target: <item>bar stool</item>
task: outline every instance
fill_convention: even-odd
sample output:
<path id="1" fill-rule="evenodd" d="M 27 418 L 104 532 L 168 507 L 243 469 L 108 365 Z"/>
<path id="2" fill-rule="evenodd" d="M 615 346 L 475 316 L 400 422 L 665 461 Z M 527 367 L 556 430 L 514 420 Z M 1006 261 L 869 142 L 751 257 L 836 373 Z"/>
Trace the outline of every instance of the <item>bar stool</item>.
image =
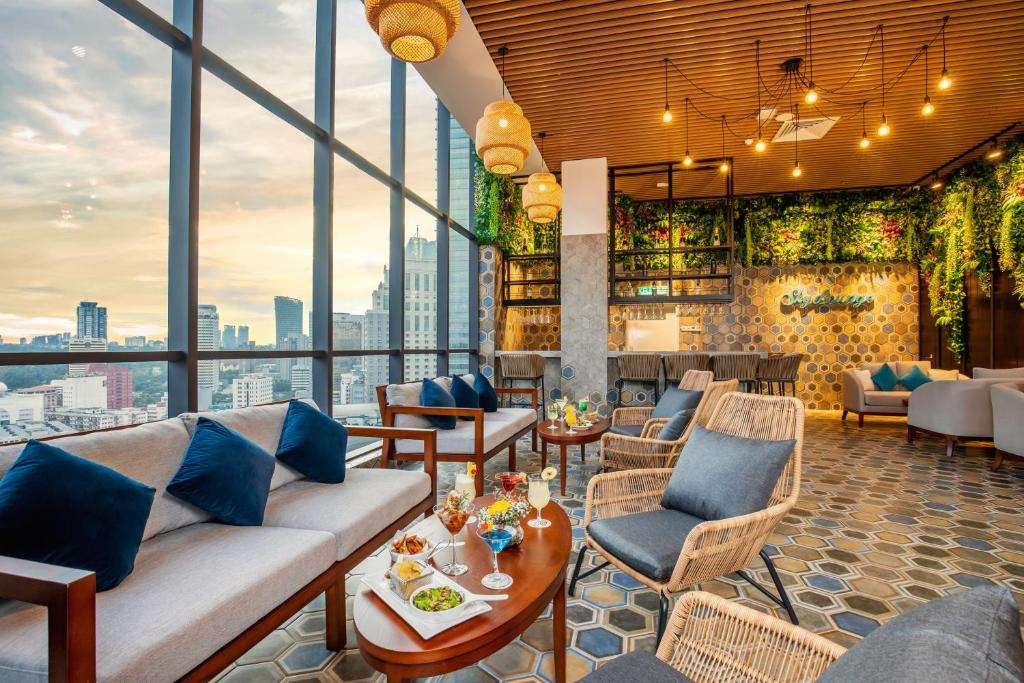
<path id="1" fill-rule="evenodd" d="M 688 370 L 705 371 L 711 371 L 711 358 L 708 354 L 698 353 L 671 353 L 662 355 L 662 360 L 666 382 L 666 386 L 679 384 Z"/>
<path id="2" fill-rule="evenodd" d="M 545 360 L 543 356 L 536 354 L 504 354 L 499 356 L 502 386 L 513 387 L 516 381 L 522 381 L 529 382 L 530 386 L 537 388 L 539 379 L 540 398 L 539 396 L 538 407 L 542 414 L 547 399 L 544 380 Z M 513 402 L 510 395 L 509 404 Z"/>
<path id="3" fill-rule="evenodd" d="M 757 386 L 757 374 L 761 357 L 759 353 L 724 353 L 713 356 L 712 365 L 716 381 L 735 379 L 739 381 L 745 391 L 750 391 Z"/>
<path id="4" fill-rule="evenodd" d="M 617 358 L 618 376 L 616 383 L 617 396 L 616 405 L 622 406 L 622 390 L 625 382 L 629 382 L 652 386 L 654 399 L 652 403 L 656 404 L 659 398 L 658 384 L 660 369 L 660 357 L 655 354 L 622 354 Z"/>
<path id="5" fill-rule="evenodd" d="M 761 393 L 761 384 L 765 382 L 769 395 L 774 393 L 773 384 L 778 384 L 780 395 L 786 395 L 785 386 L 790 385 L 792 395 L 796 396 L 795 384 L 803 358 L 803 354 L 797 353 L 769 357 L 760 359 L 757 375 L 758 392 Z"/>

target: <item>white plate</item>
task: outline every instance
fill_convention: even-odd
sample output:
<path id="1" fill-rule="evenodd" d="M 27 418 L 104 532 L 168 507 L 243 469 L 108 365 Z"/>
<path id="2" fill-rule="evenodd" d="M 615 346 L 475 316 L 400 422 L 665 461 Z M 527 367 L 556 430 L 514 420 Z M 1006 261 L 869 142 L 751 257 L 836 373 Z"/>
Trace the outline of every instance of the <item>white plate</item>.
<path id="1" fill-rule="evenodd" d="M 449 620 L 436 618 L 428 619 L 418 613 L 391 588 L 390 581 L 382 576 L 376 578 L 364 577 L 361 581 L 379 597 L 424 639 L 429 639 L 450 628 L 491 610 L 491 606 L 486 602 L 475 602 L 470 604 L 455 617 Z M 435 572 L 433 581 L 428 585 L 437 586 L 452 586 L 465 593 L 469 591 L 439 572 Z"/>

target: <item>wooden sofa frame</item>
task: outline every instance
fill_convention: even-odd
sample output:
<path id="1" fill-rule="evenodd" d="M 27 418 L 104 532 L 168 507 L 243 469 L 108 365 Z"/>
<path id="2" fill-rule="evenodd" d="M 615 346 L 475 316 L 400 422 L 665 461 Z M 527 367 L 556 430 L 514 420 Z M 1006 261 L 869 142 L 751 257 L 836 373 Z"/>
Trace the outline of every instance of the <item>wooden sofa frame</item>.
<path id="1" fill-rule="evenodd" d="M 432 429 L 404 429 L 345 425 L 350 435 L 390 440 L 398 438 L 424 441 L 422 461 L 431 481 L 430 494 L 344 559 L 339 561 L 268 613 L 183 677 L 181 681 L 209 681 L 239 658 L 319 595 L 326 593 L 326 645 L 329 650 L 342 651 L 346 644 L 346 606 L 345 577 L 354 567 L 374 553 L 398 531 L 422 515 L 429 515 L 436 501 L 436 431 Z M 95 574 L 91 572 L 0 556 L 0 599 L 12 599 L 46 607 L 48 620 L 48 677 L 52 683 L 89 683 L 96 680 L 95 628 L 96 605 Z"/>
<path id="2" fill-rule="evenodd" d="M 453 408 L 410 406 L 388 406 L 386 395 L 386 385 L 376 386 L 382 424 L 390 428 L 394 423 L 395 416 L 399 414 L 468 417 L 474 421 L 474 454 L 454 454 L 438 452 L 434 455 L 438 462 L 474 462 L 476 466 L 475 484 L 477 497 L 484 494 L 484 463 L 502 450 L 508 448 L 509 470 L 516 471 L 516 442 L 528 432 L 532 432 L 532 449 L 536 452 L 538 445 L 537 418 L 531 426 L 525 427 L 488 451 L 484 451 L 484 427 L 485 411 L 480 408 Z M 396 453 L 394 438 L 383 438 L 380 466 L 387 467 L 390 460 L 407 461 L 423 460 L 424 453 Z M 538 389 L 534 387 L 495 387 L 494 391 L 500 396 L 522 394 L 529 395 L 531 407 L 536 414 L 538 403 Z"/>

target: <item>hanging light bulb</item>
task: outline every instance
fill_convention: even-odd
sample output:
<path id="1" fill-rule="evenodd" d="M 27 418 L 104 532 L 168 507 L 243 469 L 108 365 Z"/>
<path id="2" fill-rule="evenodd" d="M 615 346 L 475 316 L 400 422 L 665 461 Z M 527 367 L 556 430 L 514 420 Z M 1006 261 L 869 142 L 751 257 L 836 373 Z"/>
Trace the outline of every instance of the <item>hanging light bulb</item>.
<path id="1" fill-rule="evenodd" d="M 940 31 L 942 39 L 943 65 L 937 85 L 939 90 L 947 90 L 951 87 L 953 82 L 948 72 L 946 61 L 946 26 L 950 18 L 948 15 L 943 18 L 943 22 Z"/>
<path id="2" fill-rule="evenodd" d="M 871 144 L 866 132 L 865 130 L 859 143 L 860 148 L 865 149 L 869 148 Z"/>
<path id="3" fill-rule="evenodd" d="M 730 168 L 730 164 L 726 161 L 722 161 L 719 167 L 720 172 L 724 174 L 729 172 Z"/>
<path id="4" fill-rule="evenodd" d="M 879 24 L 878 29 L 880 37 L 881 51 L 881 95 L 882 105 L 881 122 L 877 130 L 877 134 L 881 137 L 885 137 L 889 135 L 891 131 L 885 112 L 885 96 L 886 92 L 885 69 L 884 29 L 884 25 Z"/>
<path id="5" fill-rule="evenodd" d="M 928 75 L 929 71 L 928 66 L 928 46 L 927 44 L 922 47 L 924 58 L 924 98 L 921 110 L 922 115 L 927 117 L 934 113 L 935 108 L 931 101 L 928 91 Z"/>
<path id="6" fill-rule="evenodd" d="M 458 0 L 419 0 L 412 2 L 405 0 L 365 0 L 365 15 L 372 29 L 378 34 L 385 49 L 396 58 L 407 62 L 418 63 L 429 62 L 443 55 L 446 47 L 459 27 L 461 4 Z"/>
<path id="7" fill-rule="evenodd" d="M 818 99 L 818 94 L 814 88 L 814 84 L 812 81 L 809 85 L 809 88 L 805 94 L 804 98 L 805 104 L 814 104 Z"/>
<path id="8" fill-rule="evenodd" d="M 881 122 L 877 130 L 877 134 L 881 137 L 889 136 L 891 129 L 887 121 L 885 114 L 882 114 L 881 118 Z"/>
<path id="9" fill-rule="evenodd" d="M 799 161 L 799 139 L 800 125 L 799 106 L 797 105 L 793 107 L 794 111 L 795 126 L 794 133 L 794 164 L 791 173 L 794 178 L 799 178 L 802 174 L 802 170 Z"/>
<path id="10" fill-rule="evenodd" d="M 813 75 L 813 44 L 811 4 L 809 2 L 805 8 L 805 37 L 807 50 L 808 72 L 809 76 L 808 89 L 805 93 L 804 98 L 805 103 L 812 106 L 818 99 L 818 94 L 815 89 L 815 85 Z"/>
<path id="11" fill-rule="evenodd" d="M 759 138 L 758 139 L 754 146 L 755 152 L 762 153 L 767 150 L 767 146 L 763 139 Z"/>
<path id="12" fill-rule="evenodd" d="M 529 219 L 535 223 L 546 224 L 555 220 L 562 205 L 562 190 L 555 176 L 547 171 L 546 158 L 543 171 L 531 174 L 526 185 L 522 188 L 522 206 L 526 211 Z M 539 135 L 541 142 L 541 154 L 543 160 L 544 154 L 544 142 L 547 134 L 542 131 Z"/>
<path id="13" fill-rule="evenodd" d="M 1000 159 L 1003 155 L 1003 150 L 999 147 L 997 138 L 993 140 L 992 145 L 986 154 L 986 158 L 990 160 L 996 160 Z"/>
<path id="14" fill-rule="evenodd" d="M 921 113 L 925 116 L 929 116 L 934 113 L 935 108 L 931 101 L 929 96 L 926 95 L 924 98 L 924 103 L 921 109 Z"/>
<path id="15" fill-rule="evenodd" d="M 799 164 L 799 162 L 795 162 L 792 171 L 792 177 L 799 178 L 802 174 L 802 170 Z"/>
<path id="16" fill-rule="evenodd" d="M 862 106 L 862 137 L 859 142 L 860 149 L 867 149 L 871 144 L 866 131 L 866 109 L 868 102 L 865 101 Z"/>
<path id="17" fill-rule="evenodd" d="M 726 118 L 724 114 L 721 117 L 721 154 L 722 160 L 719 167 L 720 172 L 724 174 L 728 173 L 730 170 L 730 164 L 726 158 L 725 149 L 725 138 Z"/>
<path id="18" fill-rule="evenodd" d="M 672 113 L 670 109 L 666 108 L 662 115 L 662 123 L 669 123 L 672 121 L 673 117 Z"/>
<path id="19" fill-rule="evenodd" d="M 504 62 L 509 48 L 503 46 L 498 50 L 501 57 L 501 99 L 488 104 L 476 127 L 476 149 L 487 171 L 501 175 L 509 175 L 522 169 L 531 147 L 532 139 L 530 124 L 519 105 L 505 98 L 504 75 Z"/>
<path id="20" fill-rule="evenodd" d="M 669 58 L 665 57 L 664 60 L 664 110 L 661 119 L 663 123 L 669 123 L 672 121 L 673 117 L 669 104 Z"/>
<path id="21" fill-rule="evenodd" d="M 686 167 L 692 166 L 694 162 L 688 150 L 684 154 L 684 156 L 682 160 L 682 164 Z"/>
<path id="22" fill-rule="evenodd" d="M 762 136 L 761 103 L 760 93 L 761 89 L 761 79 L 759 67 L 759 48 L 760 40 L 755 40 L 755 70 L 757 79 L 756 84 L 758 108 L 756 116 L 757 118 L 757 134 L 754 149 L 756 153 L 764 153 L 767 148 Z"/>

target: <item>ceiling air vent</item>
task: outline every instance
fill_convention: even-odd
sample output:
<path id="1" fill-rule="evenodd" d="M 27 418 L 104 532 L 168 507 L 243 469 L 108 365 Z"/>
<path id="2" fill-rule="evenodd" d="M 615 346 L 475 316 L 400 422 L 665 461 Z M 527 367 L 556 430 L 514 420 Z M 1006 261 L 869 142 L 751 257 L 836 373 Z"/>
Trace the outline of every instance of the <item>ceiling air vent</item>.
<path id="1" fill-rule="evenodd" d="M 841 117 L 834 118 L 821 118 L 801 119 L 799 123 L 791 119 L 781 124 L 772 140 L 773 143 L 786 142 L 794 142 L 796 138 L 796 130 L 799 125 L 799 141 L 822 139 Z"/>

